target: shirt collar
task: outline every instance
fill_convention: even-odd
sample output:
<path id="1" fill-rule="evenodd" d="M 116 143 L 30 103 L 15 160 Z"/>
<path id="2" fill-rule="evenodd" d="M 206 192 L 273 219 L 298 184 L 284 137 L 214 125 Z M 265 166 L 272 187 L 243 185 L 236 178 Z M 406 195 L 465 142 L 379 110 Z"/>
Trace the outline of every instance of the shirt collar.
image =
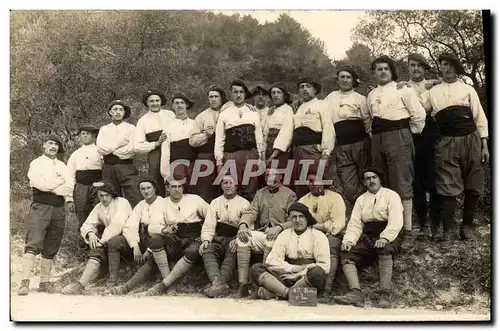
<path id="1" fill-rule="evenodd" d="M 268 191 L 272 194 L 274 194 L 278 192 L 280 187 L 282 186 L 280 185 L 277 187 L 272 189 L 269 187 L 268 186 Z"/>

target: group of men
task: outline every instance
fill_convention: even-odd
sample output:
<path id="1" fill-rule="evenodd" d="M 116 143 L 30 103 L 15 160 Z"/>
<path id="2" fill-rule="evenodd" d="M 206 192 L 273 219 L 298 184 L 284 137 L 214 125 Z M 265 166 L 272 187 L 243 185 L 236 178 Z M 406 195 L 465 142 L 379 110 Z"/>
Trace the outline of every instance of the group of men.
<path id="1" fill-rule="evenodd" d="M 172 99 L 174 112 L 162 108 L 168 100 L 160 90 L 148 90 L 142 100 L 148 111 L 135 126 L 124 121 L 131 115 L 131 107 L 118 99 L 107 107 L 112 122 L 99 129 L 91 125 L 81 126 L 79 135 L 83 145 L 71 155 L 66 165 L 56 157 L 65 151 L 61 140 L 53 135 L 44 140 L 44 154 L 31 162 L 28 174 L 33 192 L 33 201 L 28 218 L 22 282 L 18 294 L 28 295 L 31 270 L 38 254 L 42 253 L 40 291 L 53 291 L 50 279 L 53 257 L 57 254 L 65 227 L 65 210 L 78 213 L 81 237 L 89 247 L 88 260 L 80 280 L 63 288 L 62 294 L 81 293 L 99 274 L 103 263 L 108 265 L 108 293 L 121 296 L 160 272 L 162 280 L 142 295 L 160 295 L 199 262 L 204 264 L 210 284 L 203 292 L 208 298 L 229 294 L 231 280 L 238 274 L 237 297 L 287 298 L 291 287 L 315 287 L 321 295 L 330 295 L 336 272 L 342 270 L 349 284 L 349 293 L 333 298 L 336 303 L 362 306 L 364 301 L 356 269 L 378 261 L 380 276 L 379 307 L 389 307 L 394 253 L 412 247 L 412 212 L 414 200 L 422 234 L 450 244 L 456 236 L 454 216 L 457 196 L 465 191 L 464 216 L 459 235 L 465 240 L 473 238 L 473 220 L 483 188 L 482 162 L 489 162 L 487 121 L 475 90 L 458 78 L 465 70 L 455 55 L 444 53 L 438 59 L 443 80 L 438 82 L 425 81 L 424 74 L 430 67 L 421 54 L 409 54 L 408 59 L 411 81 L 398 83 L 394 61 L 385 55 L 375 59 L 372 67 L 378 86 L 365 97 L 353 90 L 360 81 L 353 67 L 340 67 L 337 72 L 339 89 L 320 101 L 321 84 L 308 76 L 297 83 L 301 102 L 298 107 L 291 107 L 291 95 L 283 83 L 275 83 L 268 89 L 259 85 L 251 92 L 242 80 L 231 82 L 230 102 L 221 86 L 211 86 L 208 91 L 209 107 L 192 120 L 186 114 L 194 103 L 185 93 L 175 93 Z M 134 260 L 140 267 L 124 285 L 117 282 L 121 256 Z M 140 176 L 133 160 L 137 153 L 148 153 L 148 176 Z M 335 190 L 330 190 L 324 179 L 333 179 Z M 263 177 L 257 170 L 263 163 L 266 169 Z M 440 222 L 443 226 L 443 237 L 437 237 Z M 428 208 L 431 220 L 430 233 L 427 224 Z M 246 102 L 253 95 L 255 101 L 253 106 Z M 267 108 L 267 95 L 274 105 Z"/>

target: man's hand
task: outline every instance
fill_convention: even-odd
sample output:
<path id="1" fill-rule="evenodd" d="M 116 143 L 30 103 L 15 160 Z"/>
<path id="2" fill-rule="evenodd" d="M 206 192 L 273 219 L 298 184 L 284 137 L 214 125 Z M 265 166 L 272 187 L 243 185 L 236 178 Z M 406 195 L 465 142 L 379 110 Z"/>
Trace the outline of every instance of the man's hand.
<path id="1" fill-rule="evenodd" d="M 209 243 L 209 241 L 205 240 L 204 240 L 200 246 L 199 249 L 199 254 L 200 256 L 203 255 L 203 254 L 208 247 Z"/>
<path id="2" fill-rule="evenodd" d="M 172 234 L 176 232 L 177 230 L 177 224 L 173 224 L 173 225 L 168 226 L 162 229 L 161 232 L 164 235 Z"/>
<path id="3" fill-rule="evenodd" d="M 490 159 L 490 156 L 488 148 L 487 139 L 483 138 L 482 141 L 481 159 L 482 163 L 488 163 Z"/>
<path id="4" fill-rule="evenodd" d="M 237 252 L 237 240 L 236 238 L 232 240 L 229 244 L 229 249 L 231 253 L 233 253 Z"/>
<path id="5" fill-rule="evenodd" d="M 137 265 L 141 265 L 143 262 L 143 256 L 140 249 L 139 245 L 135 245 L 133 249 L 134 261 Z"/>
<path id="6" fill-rule="evenodd" d="M 129 140 L 127 137 L 123 137 L 125 138 L 119 143 L 121 144 L 119 144 L 117 149 L 124 147 L 128 145 L 130 141 Z"/>
<path id="7" fill-rule="evenodd" d="M 399 90 L 403 88 L 404 87 L 411 87 L 409 83 L 405 81 L 401 81 L 397 83 L 397 89 Z"/>
<path id="8" fill-rule="evenodd" d="M 245 243 L 248 242 L 249 238 L 250 237 L 252 236 L 251 231 L 246 225 L 242 225 L 244 226 L 240 226 L 237 233 L 237 236 L 239 240 Z"/>
<path id="9" fill-rule="evenodd" d="M 92 251 L 93 250 L 97 248 L 97 247 L 101 247 L 102 245 L 99 240 L 99 239 L 95 233 L 91 232 L 88 235 L 89 241 L 89 245 Z"/>
<path id="10" fill-rule="evenodd" d="M 219 174 L 221 172 L 223 165 L 217 165 L 216 168 L 217 174 Z"/>
<path id="11" fill-rule="evenodd" d="M 305 265 L 294 265 L 292 268 L 292 273 L 298 273 L 302 272 L 302 271 L 307 269 L 308 265 L 304 264 Z"/>
<path id="12" fill-rule="evenodd" d="M 267 228 L 265 231 L 266 235 L 266 239 L 272 241 L 276 239 L 277 237 L 283 230 L 280 226 L 273 226 L 275 227 Z"/>
<path id="13" fill-rule="evenodd" d="M 75 205 L 73 201 L 68 201 L 65 203 L 66 211 L 69 213 L 75 213 L 76 209 Z"/>
<path id="14" fill-rule="evenodd" d="M 166 141 L 167 137 L 168 136 L 164 133 L 162 133 L 159 138 L 155 143 L 155 148 L 157 148 L 161 146 L 164 141 Z"/>
<path id="15" fill-rule="evenodd" d="M 388 242 L 388 240 L 384 238 L 381 238 L 377 240 L 374 245 L 374 248 L 384 248 Z"/>
<path id="16" fill-rule="evenodd" d="M 145 262 L 147 261 L 151 258 L 152 254 L 149 250 L 146 250 L 142 256 L 143 261 Z"/>
<path id="17" fill-rule="evenodd" d="M 291 273 L 289 274 L 284 274 L 280 276 L 281 281 L 293 281 L 298 279 L 303 276 L 298 273 Z"/>
<path id="18" fill-rule="evenodd" d="M 347 252 L 351 250 L 354 245 L 352 243 L 346 242 L 347 243 L 342 243 L 341 248 L 342 251 L 346 251 Z"/>

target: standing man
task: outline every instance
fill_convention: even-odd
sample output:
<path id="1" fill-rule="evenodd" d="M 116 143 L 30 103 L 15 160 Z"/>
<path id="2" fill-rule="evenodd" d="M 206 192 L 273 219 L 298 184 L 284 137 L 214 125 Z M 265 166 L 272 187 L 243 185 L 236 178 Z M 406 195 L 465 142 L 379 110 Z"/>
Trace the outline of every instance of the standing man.
<path id="1" fill-rule="evenodd" d="M 73 201 L 74 179 L 69 168 L 56 157 L 64 154 L 64 147 L 59 137 L 51 135 L 44 138 L 43 149 L 43 155 L 37 158 L 30 163 L 28 175 L 33 194 L 32 202 L 26 224 L 27 231 L 23 259 L 23 270 L 21 284 L 18 290 L 18 295 L 28 295 L 31 273 L 36 261 L 36 255 L 42 254 L 41 262 L 39 291 L 48 292 L 52 291 L 52 284 L 50 278 L 52 267 L 52 260 L 59 250 L 65 227 L 65 207 L 68 212 L 75 213 L 75 206 Z"/>
<path id="2" fill-rule="evenodd" d="M 267 169 L 265 175 L 267 187 L 258 190 L 249 207 L 244 212 L 241 217 L 238 228 L 238 245 L 237 252 L 238 274 L 239 287 L 237 297 L 244 297 L 248 296 L 248 276 L 250 265 L 251 253 L 262 253 L 264 262 L 269 253 L 278 234 L 284 230 L 291 227 L 291 223 L 287 219 L 287 212 L 289 207 L 297 201 L 297 195 L 290 189 L 282 185 L 283 174 L 278 173 L 277 169 Z"/>
<path id="3" fill-rule="evenodd" d="M 98 128 L 89 124 L 85 124 L 79 128 L 79 135 L 82 146 L 72 153 L 68 161 L 68 166 L 71 172 L 75 182 L 75 186 L 73 194 L 77 215 L 79 222 L 79 228 L 83 224 L 92 210 L 99 201 L 97 195 L 97 191 L 92 184 L 102 180 L 103 157 L 99 153 L 95 141 L 99 132 Z"/>
<path id="4" fill-rule="evenodd" d="M 276 297 L 287 300 L 290 288 L 315 287 L 320 294 L 324 289 L 326 278 L 330 268 L 328 240 L 324 233 L 313 228 L 316 221 L 306 206 L 300 203 L 294 203 L 289 210 L 289 217 L 292 223 L 292 227 L 283 231 L 278 237 L 268 257 L 263 264 L 255 264 L 251 270 L 252 280 L 260 286 L 257 293 L 258 297 L 262 299 L 271 299 Z"/>
<path id="5" fill-rule="evenodd" d="M 429 92 L 428 87 L 432 82 L 425 79 L 425 72 L 431 68 L 423 55 L 416 53 L 412 53 L 408 55 L 408 67 L 410 74 L 410 79 L 406 84 L 415 91 L 427 113 L 424 128 L 421 134 L 414 134 L 415 155 L 414 168 L 414 177 L 413 188 L 415 208 L 420 225 L 419 236 L 423 238 L 430 236 L 427 219 L 428 212 L 434 228 L 438 222 L 436 190 L 435 177 L 435 146 L 437 135 L 437 128 L 434 120 L 431 114 L 431 107 L 426 107 L 425 101 L 428 97 Z M 427 201 L 427 193 L 429 193 L 429 204 Z"/>
<path id="6" fill-rule="evenodd" d="M 301 175 L 305 177 L 309 171 L 302 171 L 303 166 L 299 162 L 302 160 L 313 160 L 316 168 L 321 159 L 326 173 L 329 158 L 335 144 L 335 133 L 330 114 L 327 110 L 324 101 L 318 99 L 317 96 L 321 91 L 321 85 L 310 77 L 299 79 L 298 85 L 300 97 L 304 100 L 294 115 L 294 131 L 292 140 L 295 165 L 294 166 L 294 180 L 299 180 Z M 306 194 L 308 189 L 306 185 L 297 185 L 295 190 L 299 199 Z"/>
<path id="7" fill-rule="evenodd" d="M 479 199 L 484 189 L 484 172 L 482 163 L 489 162 L 488 139 L 488 123 L 477 93 L 473 87 L 458 79 L 458 75 L 465 74 L 463 66 L 454 54 L 444 53 L 439 56 L 438 60 L 443 77 L 443 83 L 435 86 L 429 91 L 429 101 L 439 132 L 439 136 L 436 148 L 436 185 L 443 223 L 444 240 L 448 245 L 454 239 L 455 231 L 454 213 L 457 207 L 456 197 L 465 190 L 465 196 L 463 214 L 463 222 L 460 229 L 460 235 L 463 240 L 471 240 L 474 236 L 474 226 L 473 221 L 478 207 Z"/>
<path id="8" fill-rule="evenodd" d="M 221 186 L 222 186 L 223 195 L 213 200 L 209 206 L 207 215 L 201 231 L 201 239 L 200 254 L 202 257 L 208 277 L 212 285 L 203 292 L 208 297 L 217 297 L 229 291 L 228 282 L 232 280 L 236 266 L 236 250 L 237 246 L 236 239 L 238 224 L 243 212 L 247 209 L 250 203 L 236 193 L 237 185 L 235 179 L 229 176 L 224 176 Z M 222 260 L 220 268 L 218 261 Z"/>
<path id="9" fill-rule="evenodd" d="M 293 110 L 289 105 L 291 101 L 290 98 L 290 94 L 282 83 L 274 83 L 269 91 L 273 104 L 272 108 L 269 110 L 269 114 L 265 125 L 263 128 L 263 135 L 266 146 L 266 154 L 265 156 L 267 165 L 270 166 L 273 159 L 278 159 L 278 168 L 283 169 L 287 167 L 288 160 L 290 159 L 290 148 L 292 140 L 294 126 L 293 125 Z"/>
<path id="10" fill-rule="evenodd" d="M 143 104 L 148 108 L 148 112 L 138 120 L 135 133 L 135 144 L 134 148 L 137 153 L 148 153 L 148 174 L 152 177 L 159 183 L 163 183 L 164 181 L 160 173 L 161 147 L 167 136 L 164 130 L 171 122 L 175 118 L 175 114 L 171 110 L 160 109 L 166 104 L 167 99 L 164 93 L 156 89 L 150 89 L 143 95 L 142 100 Z M 165 195 L 165 188 L 163 184 L 159 186 L 159 193 L 163 198 Z"/>
<path id="11" fill-rule="evenodd" d="M 349 286 L 349 292 L 342 296 L 334 296 L 334 303 L 364 307 L 364 299 L 359 282 L 357 268 L 362 268 L 373 264 L 378 259 L 380 282 L 380 292 L 377 306 L 381 308 L 390 308 L 390 296 L 392 284 L 393 256 L 398 246 L 398 236 L 403 226 L 403 207 L 399 196 L 396 192 L 381 186 L 381 171 L 375 168 L 368 168 L 363 171 L 364 182 L 368 190 L 357 199 L 342 242 L 340 255 L 342 267 Z"/>
<path id="12" fill-rule="evenodd" d="M 364 190 L 360 172 L 370 164 L 370 146 L 371 120 L 366 101 L 366 97 L 354 91 L 354 88 L 358 86 L 360 82 L 357 74 L 353 67 L 345 66 L 338 69 L 337 74 L 339 90 L 331 92 L 324 100 L 331 115 L 334 124 L 335 134 L 335 146 L 330 163 L 330 174 L 337 177 L 342 190 L 351 207 L 353 206 L 356 199 Z"/>
<path id="13" fill-rule="evenodd" d="M 264 128 L 267 121 L 269 109 L 267 105 L 269 97 L 270 97 L 269 92 L 263 85 L 257 85 L 251 92 L 254 100 L 254 104 L 259 114 L 260 120 L 261 128 Z"/>
<path id="14" fill-rule="evenodd" d="M 189 139 L 189 143 L 192 147 L 197 149 L 197 153 L 196 160 L 207 160 L 214 165 L 213 169 L 209 175 L 198 179 L 196 187 L 196 193 L 208 203 L 218 196 L 220 191 L 220 187 L 214 183 L 216 177 L 214 151 L 215 141 L 215 129 L 220 114 L 220 110 L 223 104 L 227 102 L 226 96 L 224 90 L 220 87 L 216 85 L 211 85 L 208 91 L 209 107 L 199 114 L 195 118 L 191 135 Z M 195 164 L 195 168 L 201 172 L 207 171 L 207 166 L 199 167 Z"/>
<path id="15" fill-rule="evenodd" d="M 258 177 L 252 177 L 247 184 L 242 182 L 247 162 L 251 160 L 255 162 L 264 158 L 264 145 L 260 120 L 258 113 L 251 110 L 244 101 L 252 95 L 242 80 L 236 80 L 231 83 L 231 94 L 232 102 L 220 115 L 217 123 L 216 130 L 214 153 L 219 173 L 224 163 L 233 161 L 236 168 L 236 174 L 230 174 L 238 180 L 239 186 L 239 194 L 244 198 L 251 201 L 259 187 Z M 258 165 L 254 164 L 251 170 L 256 172 Z"/>
<path id="16" fill-rule="evenodd" d="M 99 132 L 96 143 L 99 153 L 103 156 L 104 166 L 103 164 L 102 176 L 104 180 L 112 184 L 118 196 L 124 196 L 130 203 L 134 207 L 143 198 L 137 188 L 138 171 L 133 162 L 135 155 L 134 144 L 135 126 L 124 121 L 131 115 L 131 111 L 130 107 L 120 100 L 113 100 L 108 107 L 108 114 L 111 116 L 112 122 L 102 127 Z"/>
<path id="17" fill-rule="evenodd" d="M 340 194 L 324 188 L 323 181 L 318 179 L 315 173 L 310 173 L 307 178 L 308 182 L 309 193 L 302 197 L 298 202 L 307 206 L 312 215 L 317 222 L 311 228 L 324 232 L 328 239 L 330 252 L 330 269 L 327 274 L 325 287 L 325 291 L 331 291 L 333 283 L 340 260 L 340 250 L 342 239 L 341 233 L 344 229 L 346 222 L 346 207 L 343 199 Z"/>
<path id="18" fill-rule="evenodd" d="M 384 54 L 373 61 L 372 66 L 378 86 L 370 92 L 367 99 L 369 111 L 372 118 L 372 142 L 371 153 L 373 164 L 382 171 L 385 177 L 383 179 L 388 188 L 397 192 L 402 200 L 404 211 L 404 228 L 402 249 L 405 250 L 411 247 L 413 243 L 412 232 L 412 207 L 414 170 L 413 165 L 415 152 L 412 134 L 420 134 L 425 126 L 425 118 L 426 114 L 416 94 L 412 89 L 405 87 L 398 89 L 396 84 L 397 74 L 393 60 Z"/>

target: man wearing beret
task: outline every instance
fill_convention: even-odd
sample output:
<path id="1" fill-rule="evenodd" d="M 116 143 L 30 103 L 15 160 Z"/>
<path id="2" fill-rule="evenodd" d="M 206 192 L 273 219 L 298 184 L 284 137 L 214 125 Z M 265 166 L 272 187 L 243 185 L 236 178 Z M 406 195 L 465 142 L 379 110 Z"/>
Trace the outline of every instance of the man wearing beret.
<path id="1" fill-rule="evenodd" d="M 143 198 L 137 188 L 138 171 L 133 162 L 136 153 L 134 149 L 134 144 L 135 126 L 124 121 L 131 115 L 131 111 L 130 107 L 120 100 L 114 100 L 108 106 L 108 113 L 112 119 L 111 123 L 103 126 L 99 132 L 96 143 L 99 153 L 103 156 L 104 166 L 103 164 L 102 176 L 104 180 L 112 184 L 116 193 L 121 197 L 123 190 L 123 195 L 130 203 L 133 207 Z"/>
<path id="2" fill-rule="evenodd" d="M 388 188 L 397 192 L 402 200 L 404 211 L 404 229 L 403 240 L 405 247 L 410 247 L 413 241 L 411 232 L 412 228 L 412 208 L 414 168 L 414 159 L 415 151 L 412 134 L 420 134 L 425 126 L 426 113 L 417 95 L 412 89 L 405 87 L 398 89 L 395 81 L 397 77 L 394 61 L 384 54 L 372 62 L 372 69 L 376 78 L 378 86 L 369 93 L 367 100 L 372 122 L 371 133 L 372 131 L 371 154 L 373 164 L 383 172 L 384 180 Z"/>
<path id="3" fill-rule="evenodd" d="M 457 205 L 457 196 L 465 191 L 465 196 L 463 210 L 463 222 L 460 229 L 460 235 L 462 239 L 467 240 L 474 238 L 474 226 L 473 221 L 478 207 L 479 199 L 484 189 L 484 176 L 483 163 L 489 162 L 488 139 L 488 122 L 477 93 L 472 86 L 466 84 L 457 77 L 465 73 L 464 68 L 455 54 L 444 53 L 437 57 L 443 77 L 443 83 L 435 86 L 429 91 L 428 105 L 433 108 L 431 114 L 434 118 L 439 131 L 436 147 L 436 188 L 439 200 L 443 225 L 443 232 L 445 244 L 450 244 L 455 237 L 455 227 L 454 216 Z"/>
<path id="4" fill-rule="evenodd" d="M 88 260 L 82 275 L 78 281 L 70 284 L 63 288 L 61 293 L 66 295 L 81 294 L 87 285 L 91 283 L 99 274 L 101 265 L 107 261 L 109 268 L 109 276 L 107 282 L 108 287 L 115 286 L 118 280 L 118 275 L 120 263 L 120 253 L 124 248 L 128 246 L 124 236 L 117 236 L 122 233 L 126 221 L 132 212 L 132 208 L 129 202 L 125 198 L 119 197 L 112 184 L 106 181 L 100 182 L 92 184 L 96 187 L 100 202 L 92 211 L 82 226 L 80 230 L 81 235 L 90 248 L 88 255 Z"/>
<path id="5" fill-rule="evenodd" d="M 254 173 L 258 173 L 258 161 L 264 159 L 264 145 L 259 115 L 256 111 L 253 111 L 244 101 L 252 96 L 244 82 L 238 79 L 231 82 L 231 96 L 232 100 L 220 114 L 216 127 L 214 153 L 219 174 L 224 169 L 223 165 L 228 166 L 228 169 L 237 172 L 230 174 L 236 178 L 239 184 L 238 189 L 239 194 L 244 198 L 251 201 L 259 187 L 259 180 L 257 176 L 251 177 L 248 182 L 243 182 L 244 177 L 247 163 L 250 160 L 255 163 L 248 169 Z"/>
<path id="6" fill-rule="evenodd" d="M 360 82 L 356 71 L 351 66 L 342 66 L 337 71 L 337 75 L 339 90 L 331 92 L 324 100 L 331 115 L 334 124 L 335 134 L 335 147 L 332 154 L 331 167 L 330 174 L 338 178 L 343 193 L 352 208 L 358 196 L 363 192 L 364 188 L 361 177 L 360 171 L 370 164 L 370 148 L 371 118 L 367 106 L 366 97 L 354 91 L 354 88 L 358 86 Z"/>
<path id="7" fill-rule="evenodd" d="M 300 163 L 300 161 L 307 160 L 313 161 L 317 168 L 320 161 L 324 164 L 325 173 L 328 169 L 328 164 L 329 158 L 335 144 L 335 133 L 331 117 L 323 100 L 319 100 L 317 96 L 321 91 L 321 84 L 310 77 L 306 77 L 299 80 L 298 85 L 300 95 L 304 102 L 300 106 L 294 116 L 294 131 L 292 140 L 294 160 L 294 181 L 300 180 L 305 182 L 305 178 L 300 178 L 301 175 L 305 177 L 309 171 L 302 171 L 304 166 L 310 166 L 310 164 Z M 296 183 L 295 190 L 299 199 L 308 192 L 306 184 Z"/>
<path id="8" fill-rule="evenodd" d="M 187 182 L 185 187 L 191 192 L 190 182 L 193 165 L 196 155 L 195 149 L 189 143 L 189 139 L 194 126 L 194 121 L 188 117 L 187 111 L 195 104 L 185 93 L 175 93 L 172 98 L 172 102 L 176 117 L 169 122 L 168 126 L 164 130 L 167 134 L 167 139 L 161 144 L 161 168 L 160 170 L 164 183 L 167 178 L 172 176 L 180 178 L 185 178 Z M 174 162 L 182 160 L 183 163 L 176 164 Z"/>
<path id="9" fill-rule="evenodd" d="M 323 291 L 327 275 L 330 269 L 329 247 L 327 238 L 324 233 L 313 228 L 316 221 L 306 206 L 298 202 L 291 205 L 288 212 L 293 227 L 283 231 L 278 237 L 269 255 L 263 264 L 255 264 L 251 270 L 251 279 L 260 286 L 256 295 L 262 299 L 271 299 L 275 297 L 287 300 L 290 288 L 312 287 L 316 288 L 319 294 Z"/>
<path id="10" fill-rule="evenodd" d="M 204 171 L 209 171 L 208 175 L 198 178 L 196 188 L 196 193 L 209 203 L 215 198 L 220 195 L 220 189 L 218 185 L 214 185 L 216 174 L 214 153 L 215 135 L 215 129 L 220 113 L 221 106 L 227 102 L 225 91 L 220 87 L 216 85 L 209 86 L 208 95 L 209 107 L 196 116 L 190 138 L 189 143 L 192 147 L 197 149 L 196 163 L 200 161 L 200 166 L 195 165 L 195 170 Z M 201 165 L 205 160 L 212 163 L 213 167 L 212 170 L 206 166 Z"/>
<path id="11" fill-rule="evenodd" d="M 109 289 L 110 293 L 116 295 L 123 295 L 127 293 L 139 284 L 143 283 L 154 276 L 158 270 L 149 247 L 151 236 L 161 234 L 161 226 L 156 225 L 166 223 L 164 210 L 165 204 L 164 199 L 158 195 L 159 189 L 158 185 L 155 179 L 148 176 L 144 176 L 139 179 L 138 187 L 144 199 L 138 203 L 127 220 L 120 236 L 123 236 L 132 251 L 134 260 L 140 267 L 134 275 L 124 284 Z M 122 243 L 125 241 L 120 239 Z"/>
<path id="12" fill-rule="evenodd" d="M 139 119 L 137 123 L 134 140 L 135 145 L 134 148 L 137 153 L 148 153 L 148 174 L 154 178 L 159 184 L 164 182 L 160 172 L 161 145 L 166 139 L 168 135 L 163 131 L 171 122 L 175 118 L 175 114 L 169 110 L 160 108 L 165 105 L 167 101 L 165 94 L 159 90 L 155 89 L 150 89 L 143 95 L 142 100 L 143 104 L 148 108 L 148 112 Z M 163 184 L 159 186 L 160 194 L 163 198 L 165 195 L 165 189 Z"/>
<path id="13" fill-rule="evenodd" d="M 80 126 L 79 132 L 79 136 L 82 146 L 72 153 L 68 161 L 68 166 L 75 180 L 75 186 L 73 195 L 75 203 L 76 211 L 80 227 L 85 221 L 92 210 L 99 201 L 97 197 L 97 191 L 92 184 L 102 180 L 102 175 L 103 157 L 98 151 L 95 141 L 99 131 L 98 127 L 88 124 Z"/>
<path id="14" fill-rule="evenodd" d="M 381 308 L 389 308 L 392 283 L 393 255 L 397 251 L 399 242 L 398 237 L 403 225 L 403 208 L 400 197 L 396 192 L 381 186 L 381 178 L 382 172 L 376 168 L 367 168 L 362 172 L 367 191 L 357 199 L 342 242 L 340 257 L 342 268 L 348 283 L 349 291 L 346 295 L 334 296 L 334 301 L 339 304 L 352 305 L 360 307 L 364 306 L 364 299 L 359 282 L 357 268 L 362 268 L 373 264 L 378 259 L 380 282 L 380 288 L 377 306 Z"/>
<path id="15" fill-rule="evenodd" d="M 269 91 L 262 85 L 258 85 L 252 89 L 251 93 L 253 97 L 254 101 L 255 108 L 256 108 L 259 114 L 261 124 L 261 128 L 264 128 L 268 117 L 269 108 L 268 108 L 267 104 L 269 96 Z"/>
<path id="16" fill-rule="evenodd" d="M 33 196 L 26 224 L 27 231 L 24 252 L 21 284 L 18 290 L 18 295 L 28 295 L 31 272 L 36 262 L 36 255 L 41 254 L 40 280 L 39 291 L 51 292 L 52 288 L 50 277 L 53 259 L 59 250 L 65 227 L 65 206 L 68 212 L 76 212 L 73 200 L 74 179 L 69 168 L 61 161 L 56 158 L 64 153 L 64 147 L 59 137 L 51 135 L 44 138 L 43 149 L 43 155 L 37 158 L 30 163 L 28 175 Z"/>

